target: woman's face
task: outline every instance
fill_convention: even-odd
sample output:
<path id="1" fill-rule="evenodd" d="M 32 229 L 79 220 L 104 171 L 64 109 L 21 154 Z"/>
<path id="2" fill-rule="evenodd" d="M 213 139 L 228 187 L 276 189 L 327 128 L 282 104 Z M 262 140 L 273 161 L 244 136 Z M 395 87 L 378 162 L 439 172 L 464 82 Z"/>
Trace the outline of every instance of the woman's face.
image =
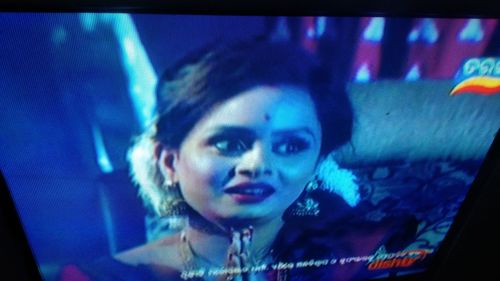
<path id="1" fill-rule="evenodd" d="M 280 87 L 260 86 L 238 94 L 217 106 L 203 117 L 193 128 L 182 143 L 173 160 L 171 175 L 174 181 L 178 181 L 184 198 L 191 207 L 207 219 L 217 224 L 230 225 L 242 220 L 251 223 L 279 218 L 284 212 L 299 196 L 315 170 L 321 148 L 321 128 L 313 102 L 306 91 L 295 87 Z"/>

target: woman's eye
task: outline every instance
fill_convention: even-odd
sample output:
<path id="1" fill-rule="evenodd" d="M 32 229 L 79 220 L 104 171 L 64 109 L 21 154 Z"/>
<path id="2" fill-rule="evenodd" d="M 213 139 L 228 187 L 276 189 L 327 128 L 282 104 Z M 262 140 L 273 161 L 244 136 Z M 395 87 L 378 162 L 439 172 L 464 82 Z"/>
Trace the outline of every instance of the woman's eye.
<path id="1" fill-rule="evenodd" d="M 211 145 L 217 149 L 220 153 L 227 155 L 236 155 L 241 153 L 247 150 L 248 146 L 243 140 L 239 139 L 217 139 L 219 140 L 214 140 Z"/>
<path id="2" fill-rule="evenodd" d="M 283 155 L 291 155 L 299 153 L 309 148 L 309 144 L 306 140 L 298 139 L 291 139 L 281 142 L 280 142 L 274 145 L 273 150 L 275 152 L 278 154 Z"/>

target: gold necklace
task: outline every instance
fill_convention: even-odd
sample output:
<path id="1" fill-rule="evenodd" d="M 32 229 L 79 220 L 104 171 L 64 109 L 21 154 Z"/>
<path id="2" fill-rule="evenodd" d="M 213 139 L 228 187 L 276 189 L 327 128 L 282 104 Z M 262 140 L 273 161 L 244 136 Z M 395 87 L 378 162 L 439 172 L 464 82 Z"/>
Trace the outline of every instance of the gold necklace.
<path id="1" fill-rule="evenodd" d="M 196 258 L 203 258 L 197 255 L 196 255 L 187 237 L 186 233 L 183 229 L 180 234 L 180 243 L 178 243 L 179 247 L 178 247 L 181 258 L 183 263 L 184 269 L 189 271 L 198 269 L 200 268 L 196 263 Z M 207 263 L 211 264 L 209 261 Z"/>
<path id="2" fill-rule="evenodd" d="M 180 242 L 178 245 L 179 253 L 183 262 L 184 269 L 189 271 L 190 270 L 201 270 L 205 265 L 205 268 L 217 268 L 214 262 L 211 261 L 207 258 L 200 255 L 195 252 L 189 240 L 185 231 L 183 230 L 180 234 Z M 199 264 L 200 260 L 204 265 Z"/>
<path id="3" fill-rule="evenodd" d="M 200 272 L 204 268 L 198 265 L 197 261 L 202 261 L 210 267 L 217 268 L 214 263 L 207 259 L 195 253 L 195 252 L 190 242 L 184 229 L 180 234 L 180 241 L 178 244 L 178 250 L 183 264 L 184 270 L 192 279 L 191 272 Z M 233 274 L 225 274 L 220 277 L 217 281 L 230 281 L 234 279 L 235 275 Z M 277 270 L 277 281 L 282 281 L 286 279 L 286 273 L 281 270 Z M 255 255 L 249 255 L 249 268 L 250 268 L 259 264 L 255 258 L 254 259 Z M 267 255 L 266 254 L 267 258 L 261 260 L 261 264 L 267 260 L 273 259 L 271 258 L 273 250 L 271 249 Z M 205 274 L 207 272 L 203 272 L 201 275 Z"/>

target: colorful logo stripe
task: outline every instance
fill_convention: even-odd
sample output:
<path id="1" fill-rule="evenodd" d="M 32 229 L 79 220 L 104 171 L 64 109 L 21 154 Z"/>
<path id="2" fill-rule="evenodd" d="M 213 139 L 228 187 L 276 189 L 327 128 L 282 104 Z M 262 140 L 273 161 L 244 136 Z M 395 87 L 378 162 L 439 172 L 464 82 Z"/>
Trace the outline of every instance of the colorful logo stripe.
<path id="1" fill-rule="evenodd" d="M 472 77 L 465 80 L 461 82 L 454 87 L 450 93 L 450 95 L 456 95 L 466 93 L 470 93 L 484 95 L 491 95 L 495 94 L 500 93 L 500 77 L 484 76 L 475 76 L 477 77 Z"/>

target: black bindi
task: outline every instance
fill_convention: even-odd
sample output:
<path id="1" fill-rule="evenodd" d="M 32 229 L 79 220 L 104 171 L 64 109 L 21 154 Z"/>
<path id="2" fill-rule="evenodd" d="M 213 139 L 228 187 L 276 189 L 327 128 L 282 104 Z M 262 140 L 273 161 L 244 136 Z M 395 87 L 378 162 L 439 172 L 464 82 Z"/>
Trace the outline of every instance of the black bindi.
<path id="1" fill-rule="evenodd" d="M 266 113 L 264 116 L 265 121 L 270 121 L 271 117 L 270 115 Z"/>

